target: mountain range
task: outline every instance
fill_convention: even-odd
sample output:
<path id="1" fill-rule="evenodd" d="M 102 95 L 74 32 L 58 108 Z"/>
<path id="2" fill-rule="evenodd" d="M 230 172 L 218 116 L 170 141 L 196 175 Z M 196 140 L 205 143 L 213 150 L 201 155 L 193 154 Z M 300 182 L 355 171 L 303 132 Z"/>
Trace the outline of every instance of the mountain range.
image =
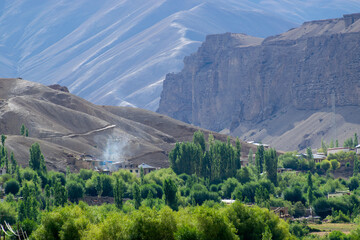
<path id="1" fill-rule="evenodd" d="M 283 32 L 291 28 L 299 26 L 303 21 L 339 17 L 344 14 L 360 10 L 360 2 L 355 0 L 346 1 L 336 0 L 274 1 L 201 0 L 185 0 L 181 1 L 171 0 L 105 0 L 101 1 L 83 0 L 52 0 L 48 1 L 36 0 L 2 0 L 0 4 L 0 71 L 2 77 L 15 78 L 19 77 L 47 85 L 56 83 L 67 86 L 71 92 L 96 104 L 124 106 L 134 106 L 153 110 L 157 110 L 165 73 L 181 71 L 183 58 L 196 50 L 208 34 L 231 32 L 238 32 L 259 37 L 265 37 Z"/>
<path id="2" fill-rule="evenodd" d="M 208 129 L 238 136 L 243 140 L 263 142 L 282 150 L 304 150 L 308 147 L 319 148 L 322 139 L 328 143 L 338 140 L 341 145 L 345 139 L 351 137 L 360 130 L 360 80 L 360 13 L 345 15 L 341 18 L 329 19 L 306 22 L 300 26 L 278 35 L 268 37 L 264 39 L 241 34 L 232 33 L 209 35 L 198 51 L 185 58 L 185 65 L 182 72 L 167 74 L 160 102 L 159 112 L 183 121 Z"/>

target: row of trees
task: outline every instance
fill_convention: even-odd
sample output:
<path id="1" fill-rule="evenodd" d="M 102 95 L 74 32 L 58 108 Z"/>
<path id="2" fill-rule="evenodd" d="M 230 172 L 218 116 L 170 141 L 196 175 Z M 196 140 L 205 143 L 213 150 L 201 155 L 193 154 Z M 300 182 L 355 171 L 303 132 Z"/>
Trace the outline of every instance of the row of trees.
<path id="1" fill-rule="evenodd" d="M 94 207 L 90 207 L 83 203 L 75 206 L 73 205 L 55 209 L 52 211 L 44 214 L 40 225 L 31 236 L 36 239 L 120 239 L 126 240 L 129 239 L 157 239 L 161 240 L 190 239 L 216 239 L 233 240 L 246 239 L 250 240 L 267 239 L 276 239 L 281 240 L 290 239 L 291 237 L 287 223 L 280 219 L 268 210 L 257 207 L 249 207 L 245 206 L 239 202 L 236 202 L 230 206 L 226 207 L 218 205 L 207 205 L 181 209 L 178 211 L 173 211 L 169 208 L 165 207 L 159 210 L 142 207 L 129 213 L 122 212 L 115 209 L 110 206 Z"/>
<path id="2" fill-rule="evenodd" d="M 258 176 L 259 175 L 263 173 L 266 173 L 267 178 L 276 186 L 277 186 L 277 178 L 278 158 L 277 153 L 275 149 L 273 149 L 265 150 L 263 145 L 260 145 L 257 149 L 257 151 L 255 157 L 255 164 Z"/>
<path id="3" fill-rule="evenodd" d="M 240 158 L 241 154 L 241 147 L 240 142 L 237 138 L 235 147 L 231 145 L 229 137 L 227 143 L 222 142 L 214 139 L 212 135 L 209 135 L 208 142 L 205 142 L 204 134 L 200 131 L 194 133 L 193 142 L 176 143 L 175 147 L 169 154 L 169 159 L 171 167 L 175 173 L 179 174 L 183 173 L 190 174 L 196 174 L 197 176 L 206 178 L 210 180 L 210 182 L 218 182 L 227 178 L 235 176 L 237 170 L 241 168 Z"/>

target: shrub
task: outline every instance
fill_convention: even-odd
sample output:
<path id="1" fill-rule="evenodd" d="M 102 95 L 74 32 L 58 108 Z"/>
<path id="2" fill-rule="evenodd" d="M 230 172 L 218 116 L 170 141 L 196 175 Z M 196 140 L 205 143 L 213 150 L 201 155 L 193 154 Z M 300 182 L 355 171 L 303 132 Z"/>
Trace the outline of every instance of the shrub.
<path id="1" fill-rule="evenodd" d="M 85 169 L 81 169 L 79 175 L 79 177 L 85 181 L 86 181 L 92 177 L 93 173 L 93 171 L 91 170 Z"/>
<path id="2" fill-rule="evenodd" d="M 69 181 L 66 185 L 66 187 L 70 201 L 74 202 L 78 202 L 79 199 L 83 197 L 84 191 L 82 184 L 79 183 L 74 181 Z"/>
<path id="3" fill-rule="evenodd" d="M 284 199 L 288 201 L 290 201 L 294 203 L 299 201 L 303 203 L 303 205 L 306 201 L 306 200 L 303 196 L 300 187 L 297 186 L 289 189 L 286 189 L 284 193 Z"/>
<path id="4" fill-rule="evenodd" d="M 20 186 L 18 182 L 14 179 L 12 179 L 8 180 L 5 184 L 5 194 L 9 194 L 10 193 L 15 195 L 19 192 Z"/>

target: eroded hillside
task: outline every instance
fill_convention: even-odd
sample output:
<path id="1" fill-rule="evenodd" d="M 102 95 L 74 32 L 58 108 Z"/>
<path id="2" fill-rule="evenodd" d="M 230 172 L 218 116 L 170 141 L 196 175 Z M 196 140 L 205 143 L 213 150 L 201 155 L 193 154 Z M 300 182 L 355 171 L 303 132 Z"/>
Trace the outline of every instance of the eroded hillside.
<path id="1" fill-rule="evenodd" d="M 135 164 L 146 163 L 156 167 L 165 167 L 169 166 L 167 155 L 177 141 L 190 141 L 193 134 L 198 128 L 150 111 L 126 107 L 115 107 L 95 105 L 65 91 L 56 90 L 40 84 L 18 79 L 0 79 L 0 96 L 1 100 L 0 111 L 0 119 L 1 133 L 7 135 L 6 144 L 9 150 L 13 151 L 18 161 L 23 165 L 27 165 L 29 157 L 29 147 L 35 142 L 39 142 L 47 164 L 52 169 L 64 170 L 68 166 L 74 168 L 73 162 L 79 160 L 79 156 L 84 153 L 93 155 L 100 159 L 105 160 L 107 151 L 116 151 L 119 161 L 127 160 Z M 20 128 L 23 123 L 29 130 L 29 137 L 20 136 Z M 215 134 L 215 138 L 226 140 L 226 135 Z M 244 150 L 248 149 L 248 145 L 244 143 Z M 210 132 L 204 130 L 206 135 Z"/>

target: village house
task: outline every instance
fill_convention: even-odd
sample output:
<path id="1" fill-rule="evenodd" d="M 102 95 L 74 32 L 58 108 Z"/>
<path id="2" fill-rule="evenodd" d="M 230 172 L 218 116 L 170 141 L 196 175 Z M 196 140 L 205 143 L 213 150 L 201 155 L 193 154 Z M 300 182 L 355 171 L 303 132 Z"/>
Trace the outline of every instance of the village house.
<path id="1" fill-rule="evenodd" d="M 134 173 L 138 176 L 140 176 L 141 167 L 143 170 L 145 175 L 155 170 L 160 169 L 147 164 L 143 163 L 137 166 L 131 163 L 127 162 L 117 162 L 112 164 L 116 167 L 113 168 L 117 170 L 121 169 L 129 171 L 130 173 Z"/>
<path id="2" fill-rule="evenodd" d="M 326 157 L 323 153 L 318 153 L 313 155 L 313 160 L 314 158 L 315 163 L 319 163 L 327 158 Z"/>
<path id="3" fill-rule="evenodd" d="M 343 147 L 336 147 L 334 148 L 328 148 L 327 153 L 327 155 L 331 154 L 335 154 L 339 152 L 349 152 L 350 150 L 349 148 Z"/>
<path id="4" fill-rule="evenodd" d="M 360 155 L 360 144 L 356 146 L 356 154 Z"/>

